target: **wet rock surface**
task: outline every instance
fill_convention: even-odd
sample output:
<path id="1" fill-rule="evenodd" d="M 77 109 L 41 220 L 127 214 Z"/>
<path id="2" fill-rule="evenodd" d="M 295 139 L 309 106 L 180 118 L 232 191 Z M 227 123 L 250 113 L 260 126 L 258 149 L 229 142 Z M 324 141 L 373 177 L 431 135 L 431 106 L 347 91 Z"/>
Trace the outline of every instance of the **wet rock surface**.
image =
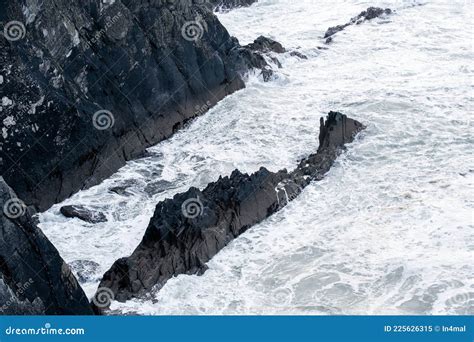
<path id="1" fill-rule="evenodd" d="M 35 314 L 40 315 L 87 315 L 93 313 L 86 296 L 68 266 L 48 239 L 36 225 L 27 209 L 1 177 L 0 178 L 0 206 L 3 210 L 0 219 L 0 314 L 17 315 Z"/>
<path id="2" fill-rule="evenodd" d="M 99 292 L 104 289 L 111 292 L 116 300 L 123 301 L 145 294 L 154 288 L 159 290 L 171 277 L 181 274 L 199 274 L 206 270 L 205 264 L 227 244 L 248 229 L 276 212 L 301 193 L 302 189 L 312 181 L 320 180 L 331 167 L 345 143 L 349 143 L 364 126 L 340 113 L 330 112 L 326 121 L 321 117 L 318 152 L 301 161 L 295 171 L 282 170 L 278 172 L 271 172 L 263 168 L 249 176 L 236 170 L 228 177 L 222 177 L 202 190 L 194 188 L 159 203 L 141 242 L 131 256 L 117 260 L 109 271 L 105 273 L 99 287 Z"/>
<path id="3" fill-rule="evenodd" d="M 264 77 L 268 81 L 271 70 L 262 55 L 240 45 L 237 39 L 230 36 L 206 3 L 201 1 L 144 1 L 118 0 L 114 2 L 50 0 L 40 2 L 20 1 L 4 1 L 0 18 L 2 23 L 19 22 L 11 34 L 0 36 L 0 67 L 2 100 L 0 108 L 0 173 L 23 201 L 42 211 L 80 190 L 96 184 L 112 174 L 128 160 L 141 156 L 146 148 L 169 137 L 189 119 L 201 114 L 204 105 L 209 109 L 224 97 L 244 87 L 242 75 L 252 68 L 260 68 Z"/>
<path id="4" fill-rule="evenodd" d="M 247 45 L 246 47 L 254 51 L 257 51 L 265 53 L 268 52 L 282 53 L 286 52 L 286 49 L 278 42 L 270 38 L 262 36 L 259 36 L 258 38 L 254 40 L 254 42 Z"/>
<path id="5" fill-rule="evenodd" d="M 102 212 L 98 212 L 80 205 L 67 205 L 69 206 L 64 206 L 60 208 L 60 212 L 66 217 L 71 218 L 77 218 L 84 221 L 91 223 L 95 223 L 106 222 L 107 220 L 106 216 Z"/>
<path id="6" fill-rule="evenodd" d="M 240 55 L 241 53 L 241 58 L 246 64 L 243 69 L 255 68 L 261 70 L 261 74 L 265 82 L 271 80 L 274 74 L 274 70 L 267 64 L 266 57 L 279 68 L 282 68 L 282 64 L 275 55 L 289 52 L 290 56 L 294 56 L 300 59 L 307 59 L 307 56 L 295 50 L 289 51 L 281 45 L 282 44 L 270 38 L 262 36 L 259 37 L 249 44 L 237 50 Z"/>
<path id="7" fill-rule="evenodd" d="M 358 15 L 352 18 L 348 23 L 328 28 L 324 36 L 326 43 L 332 42 L 333 38 L 332 36 L 339 32 L 343 30 L 347 27 L 351 25 L 357 25 L 362 23 L 365 21 L 369 20 L 386 15 L 392 14 L 392 10 L 388 8 L 385 9 L 376 7 L 370 7 L 366 9 L 368 10 L 363 11 Z"/>

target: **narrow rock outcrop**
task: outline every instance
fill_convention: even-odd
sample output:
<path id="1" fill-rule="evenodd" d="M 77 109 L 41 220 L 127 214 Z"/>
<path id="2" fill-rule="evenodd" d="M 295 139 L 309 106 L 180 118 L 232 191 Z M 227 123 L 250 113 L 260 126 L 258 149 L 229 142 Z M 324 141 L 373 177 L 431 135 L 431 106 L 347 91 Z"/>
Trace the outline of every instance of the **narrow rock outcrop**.
<path id="1" fill-rule="evenodd" d="M 339 113 L 330 112 L 325 122 L 321 117 L 318 152 L 301 161 L 293 172 L 282 170 L 278 172 L 271 172 L 263 168 L 251 175 L 244 174 L 236 170 L 228 177 L 220 178 L 202 190 L 194 188 L 159 203 L 141 242 L 131 256 L 117 260 L 103 278 L 99 286 L 98 294 L 106 292 L 119 301 L 125 301 L 133 297 L 143 295 L 157 285 L 158 290 L 168 279 L 179 274 L 198 274 L 206 269 L 205 263 L 209 260 L 231 241 L 249 228 L 265 219 L 283 207 L 300 193 L 311 181 L 320 180 L 327 173 L 345 144 L 351 142 L 359 131 L 363 129 L 363 125 Z"/>
<path id="2" fill-rule="evenodd" d="M 352 18 L 348 23 L 341 25 L 330 27 L 326 32 L 324 36 L 326 43 L 332 42 L 332 36 L 338 32 L 342 31 L 347 27 L 355 24 L 357 25 L 362 23 L 365 21 L 380 17 L 384 15 L 388 15 L 392 13 L 392 10 L 388 8 L 384 9 L 376 7 L 370 7 L 366 9 L 368 10 L 363 11 L 358 15 Z"/>
<path id="3" fill-rule="evenodd" d="M 0 219 L 0 314 L 17 315 L 35 314 L 40 315 L 85 315 L 94 314 L 86 296 L 68 266 L 48 239 L 36 225 L 23 202 L 19 199 L 0 176 L 0 207 L 2 211 Z"/>
<path id="4" fill-rule="evenodd" d="M 242 75 L 252 68 L 259 68 L 268 80 L 269 67 L 262 55 L 241 46 L 236 38 L 230 36 L 205 1 L 190 0 L 172 1 L 125 0 L 107 1 L 49 0 L 40 1 L 18 0 L 14 1 L 2 1 L 0 47 L 0 173 L 24 202 L 42 211 L 80 190 L 96 184 L 116 171 L 128 160 L 141 156 L 146 148 L 169 137 L 189 119 L 201 114 L 226 96 L 244 87 Z"/>

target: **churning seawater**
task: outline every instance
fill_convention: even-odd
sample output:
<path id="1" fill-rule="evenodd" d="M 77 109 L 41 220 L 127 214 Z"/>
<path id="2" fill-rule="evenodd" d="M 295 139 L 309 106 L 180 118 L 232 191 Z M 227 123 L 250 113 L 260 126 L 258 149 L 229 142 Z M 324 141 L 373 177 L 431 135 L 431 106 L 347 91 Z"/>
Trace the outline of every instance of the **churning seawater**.
<path id="1" fill-rule="evenodd" d="M 140 241 L 156 204 L 192 186 L 202 187 L 235 169 L 252 173 L 262 165 L 274 171 L 283 168 L 293 169 L 301 158 L 316 151 L 319 118 L 331 110 L 339 110 L 369 126 L 340 158 L 324 180 L 311 185 L 284 209 L 235 240 L 208 263 L 209 269 L 203 276 L 182 275 L 172 279 L 150 300 L 135 300 L 111 305 L 114 310 L 142 314 L 474 314 L 473 134 L 472 111 L 473 93 L 472 1 L 435 0 L 431 1 L 368 1 L 346 0 L 280 1 L 260 0 L 256 5 L 218 15 L 222 22 L 244 44 L 262 34 L 276 39 L 289 49 L 296 49 L 310 57 L 305 61 L 288 55 L 279 56 L 283 65 L 272 82 L 264 83 L 255 75 L 250 76 L 245 89 L 227 98 L 170 139 L 149 149 L 151 156 L 131 162 L 101 184 L 78 194 L 40 215 L 41 227 L 76 273 L 88 295 L 92 296 L 102 275 L 117 258 L 129 255 Z M 333 44 L 324 49 L 322 36 L 328 27 L 343 23 L 369 6 L 389 7 L 397 11 L 394 15 L 349 27 L 335 36 Z M 94 225 L 61 217 L 59 207 L 66 204 L 83 204 L 104 212 L 110 221 Z M 123 195 L 108 192 L 109 187 L 128 186 Z"/>

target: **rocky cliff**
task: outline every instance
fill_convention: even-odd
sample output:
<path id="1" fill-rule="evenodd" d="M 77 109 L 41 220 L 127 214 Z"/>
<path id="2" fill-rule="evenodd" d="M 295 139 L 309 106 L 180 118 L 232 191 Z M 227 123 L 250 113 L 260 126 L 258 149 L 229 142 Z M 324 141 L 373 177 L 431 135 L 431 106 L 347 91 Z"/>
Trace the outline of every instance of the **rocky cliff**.
<path id="1" fill-rule="evenodd" d="M 112 1 L 90 0 L 20 0 L 14 1 L 0 0 L 0 20 L 3 33 L 0 39 L 0 171 L 6 181 L 26 203 L 42 210 L 68 197 L 78 190 L 96 184 L 113 173 L 128 160 L 141 155 L 146 148 L 170 136 L 189 119 L 203 112 L 227 95 L 243 87 L 242 74 L 252 67 L 260 68 L 268 79 L 268 66 L 261 55 L 241 46 L 220 23 L 205 1 L 197 0 L 168 1 L 164 0 L 120 0 Z"/>
<path id="2" fill-rule="evenodd" d="M 205 263 L 232 240 L 283 207 L 300 193 L 311 181 L 320 180 L 331 167 L 345 143 L 351 142 L 356 134 L 363 128 L 362 124 L 339 113 L 330 112 L 326 121 L 321 118 L 319 139 L 320 143 L 318 151 L 302 161 L 293 172 L 282 170 L 275 173 L 263 168 L 251 175 L 243 174 L 237 170 L 229 177 L 220 178 L 201 191 L 195 188 L 159 203 L 141 242 L 131 256 L 117 260 L 101 281 L 96 297 L 108 297 L 108 301 L 103 299 L 99 308 L 105 308 L 112 299 L 123 301 L 148 292 L 154 287 L 160 288 L 168 279 L 179 274 L 196 274 L 205 270 Z"/>
<path id="3" fill-rule="evenodd" d="M 93 313 L 87 298 L 70 270 L 68 265 L 64 262 L 55 248 L 37 226 L 24 204 L 5 183 L 2 177 L 0 177 L 0 207 L 2 211 L 0 218 L 0 314 L 19 315 L 29 314 L 68 315 L 85 315 Z"/>

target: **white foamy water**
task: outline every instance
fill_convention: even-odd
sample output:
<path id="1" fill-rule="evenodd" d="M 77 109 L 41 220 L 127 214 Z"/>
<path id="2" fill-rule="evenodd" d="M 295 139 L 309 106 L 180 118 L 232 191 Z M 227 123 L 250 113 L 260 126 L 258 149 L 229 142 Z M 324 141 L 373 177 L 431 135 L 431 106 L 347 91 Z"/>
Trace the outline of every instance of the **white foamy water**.
<path id="1" fill-rule="evenodd" d="M 307 55 L 310 59 L 302 60 L 286 55 L 279 57 L 284 67 L 272 82 L 264 83 L 255 76 L 250 77 L 247 88 L 229 97 L 170 139 L 150 149 L 152 156 L 129 163 L 112 177 L 101 184 L 78 194 L 40 215 L 41 227 L 70 264 L 85 259 L 97 264 L 83 273 L 82 283 L 88 295 L 93 295 L 101 276 L 117 258 L 129 255 L 141 240 L 156 203 L 192 186 L 204 187 L 220 175 L 228 175 L 236 168 L 251 173 L 263 165 L 271 170 L 295 167 L 299 159 L 317 150 L 318 118 L 332 110 L 339 110 L 369 126 L 338 161 L 323 181 L 311 185 L 287 207 L 235 240 L 208 263 L 209 269 L 203 276 L 182 275 L 172 279 L 155 295 L 155 300 L 133 300 L 126 303 L 113 302 L 112 309 L 139 314 L 474 314 L 474 305 L 473 142 L 472 106 L 473 54 L 471 35 L 473 7 L 470 1 L 334 1 L 260 1 L 255 6 L 218 15 L 230 32 L 246 44 L 263 33 Z M 336 35 L 326 51 L 316 48 L 323 45 L 322 36 L 328 27 L 344 23 L 364 9 L 372 5 L 395 8 L 397 13 L 389 17 L 350 27 Z M 94 225 L 62 217 L 58 208 L 66 204 L 81 204 L 95 207 L 106 214 L 110 221 Z M 109 192 L 109 187 L 129 185 L 125 196 Z"/>

